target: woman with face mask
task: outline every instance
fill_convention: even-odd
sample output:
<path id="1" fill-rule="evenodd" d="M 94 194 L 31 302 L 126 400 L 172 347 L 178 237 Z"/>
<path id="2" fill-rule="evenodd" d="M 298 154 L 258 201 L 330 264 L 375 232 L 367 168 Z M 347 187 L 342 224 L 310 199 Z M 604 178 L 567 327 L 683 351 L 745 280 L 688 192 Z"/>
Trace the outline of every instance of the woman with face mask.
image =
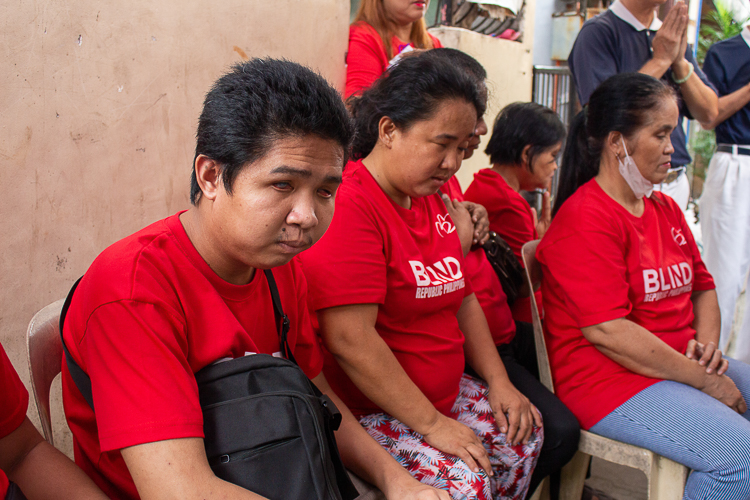
<path id="1" fill-rule="evenodd" d="M 437 192 L 459 168 L 479 115 L 483 114 L 485 102 L 473 78 L 443 59 L 418 56 L 404 59 L 353 102 L 357 138 L 336 199 L 336 214 L 327 235 L 301 257 L 309 287 L 309 305 L 317 314 L 320 334 L 327 349 L 324 371 L 368 432 L 420 481 L 449 492 L 452 498 L 487 500 L 498 498 L 524 499 L 542 442 L 541 419 L 535 407 L 513 385 L 495 348 L 483 311 L 473 292 L 464 255 L 471 242 L 472 225 L 467 210 Z M 465 365 L 470 366 L 481 379 L 463 374 Z M 468 240 L 458 234 L 468 230 Z"/>
<path id="2" fill-rule="evenodd" d="M 750 366 L 723 356 L 716 346 L 719 338 L 720 316 L 713 280 L 702 261 L 695 241 L 678 205 L 669 197 L 652 189 L 666 177 L 674 149 L 669 134 L 677 126 L 679 113 L 674 90 L 648 75 L 630 73 L 609 78 L 593 93 L 587 107 L 576 119 L 568 135 L 561 171 L 561 181 L 550 227 L 538 247 L 537 256 L 544 270 L 542 283 L 547 344 L 557 396 L 573 411 L 583 428 L 603 436 L 644 447 L 693 469 L 686 483 L 684 498 L 750 499 L 750 425 L 746 402 L 750 394 Z"/>
<path id="3" fill-rule="evenodd" d="M 429 49 L 443 47 L 438 39 L 427 32 L 423 17 L 430 0 L 362 0 L 353 23 L 350 27 L 349 43 L 347 57 L 347 67 L 345 99 L 371 86 L 376 79 L 391 66 L 400 59 L 402 53 L 406 53 L 415 49 Z"/>

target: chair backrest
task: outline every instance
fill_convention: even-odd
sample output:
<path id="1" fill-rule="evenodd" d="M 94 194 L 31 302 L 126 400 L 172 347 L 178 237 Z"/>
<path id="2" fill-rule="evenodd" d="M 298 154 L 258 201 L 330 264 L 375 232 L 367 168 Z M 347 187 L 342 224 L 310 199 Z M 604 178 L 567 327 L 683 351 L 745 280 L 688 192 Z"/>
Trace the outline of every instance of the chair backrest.
<path id="1" fill-rule="evenodd" d="M 50 411 L 50 390 L 53 380 L 61 371 L 62 355 L 63 357 L 59 328 L 59 319 L 64 300 L 61 299 L 43 308 L 32 317 L 27 329 L 27 352 L 32 390 L 39 415 L 45 439 L 54 446 L 52 431 Z"/>
<path id="2" fill-rule="evenodd" d="M 542 325 L 538 307 L 534 293 L 530 293 L 532 320 L 540 380 L 547 389 L 554 393 L 554 388 Z M 522 256 L 526 273 L 527 284 L 530 290 L 537 290 L 541 284 L 542 276 L 542 269 L 535 255 L 538 244 L 540 240 L 532 240 L 523 245 L 522 250 Z"/>

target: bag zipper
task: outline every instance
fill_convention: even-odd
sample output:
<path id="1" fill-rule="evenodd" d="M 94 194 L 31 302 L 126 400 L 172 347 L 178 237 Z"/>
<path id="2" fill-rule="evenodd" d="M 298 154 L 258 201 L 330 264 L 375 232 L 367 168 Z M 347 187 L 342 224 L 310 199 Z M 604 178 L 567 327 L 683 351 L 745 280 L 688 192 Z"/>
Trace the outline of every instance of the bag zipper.
<path id="1" fill-rule="evenodd" d="M 248 450 L 244 450 L 228 454 L 222 455 L 218 457 L 218 461 L 215 465 L 225 464 L 248 458 L 252 456 L 271 449 L 279 447 L 292 441 L 299 438 L 297 437 L 278 440 L 268 443 L 260 447 Z"/>

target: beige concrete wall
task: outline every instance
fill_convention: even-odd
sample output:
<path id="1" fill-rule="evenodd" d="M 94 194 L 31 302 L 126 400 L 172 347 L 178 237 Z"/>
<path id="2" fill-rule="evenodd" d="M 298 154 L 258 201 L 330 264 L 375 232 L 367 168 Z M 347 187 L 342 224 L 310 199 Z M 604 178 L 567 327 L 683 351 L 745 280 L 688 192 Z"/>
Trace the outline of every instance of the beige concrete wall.
<path id="1" fill-rule="evenodd" d="M 487 69 L 490 98 L 485 118 L 491 133 L 492 123 L 496 115 L 505 105 L 517 101 L 530 101 L 532 97 L 533 65 L 532 51 L 533 47 L 534 1 L 527 1 L 526 7 L 524 40 L 522 43 L 489 37 L 459 28 L 438 28 L 430 31 L 440 39 L 444 46 L 459 49 L 475 57 Z M 489 166 L 489 160 L 483 151 L 489 136 L 483 138 L 479 148 L 471 158 L 463 163 L 457 175 L 462 186 L 465 190 L 473 179 L 473 174 L 480 169 Z"/>
<path id="2" fill-rule="evenodd" d="M 0 243 L 0 339 L 22 379 L 29 386 L 24 337 L 28 321 L 38 309 L 62 296 L 103 248 L 151 222 L 188 207 L 188 188 L 197 119 L 204 95 L 210 85 L 230 64 L 252 56 L 283 57 L 312 66 L 342 89 L 350 2 L 342 0 L 218 0 L 132 0 L 127 2 L 108 0 L 6 0 L 0 4 Z M 71 451 L 70 437 L 61 423 L 59 390 L 53 394 L 58 446 Z M 37 421 L 33 402 L 28 415 Z"/>

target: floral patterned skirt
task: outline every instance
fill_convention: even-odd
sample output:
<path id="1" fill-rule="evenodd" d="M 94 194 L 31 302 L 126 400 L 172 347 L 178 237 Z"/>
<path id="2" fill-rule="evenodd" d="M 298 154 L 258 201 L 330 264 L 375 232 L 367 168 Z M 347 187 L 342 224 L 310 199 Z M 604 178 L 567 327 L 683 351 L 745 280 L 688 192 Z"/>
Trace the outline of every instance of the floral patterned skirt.
<path id="1" fill-rule="evenodd" d="M 505 443 L 505 437 L 498 429 L 487 397 L 488 387 L 480 380 L 464 374 L 460 383 L 459 394 L 452 408 L 454 418 L 472 429 L 482 441 L 488 453 L 494 474 L 491 478 L 482 470 L 478 473 L 473 472 L 461 458 L 441 452 L 427 444 L 421 435 L 394 418 L 384 413 L 371 414 L 360 418 L 360 422 L 370 435 L 419 481 L 437 488 L 447 490 L 454 500 L 524 500 L 529 486 L 529 482 L 543 442 L 543 429 L 535 427 L 528 442 L 512 446 Z"/>

